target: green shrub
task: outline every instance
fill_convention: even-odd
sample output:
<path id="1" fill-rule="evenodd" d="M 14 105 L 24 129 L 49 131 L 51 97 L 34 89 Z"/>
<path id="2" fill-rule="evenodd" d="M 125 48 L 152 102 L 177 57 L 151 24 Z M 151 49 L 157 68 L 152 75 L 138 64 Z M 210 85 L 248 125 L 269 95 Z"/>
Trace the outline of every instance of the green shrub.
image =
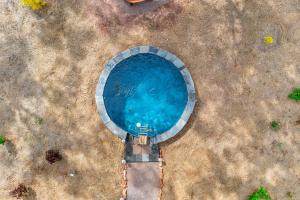
<path id="1" fill-rule="evenodd" d="M 35 119 L 35 123 L 38 125 L 42 125 L 43 123 L 43 118 L 37 117 Z"/>
<path id="2" fill-rule="evenodd" d="M 281 126 L 280 122 L 273 120 L 270 124 L 271 128 L 274 130 L 278 130 L 282 127 Z"/>
<path id="3" fill-rule="evenodd" d="M 4 145 L 2 144 L 4 144 L 6 140 L 4 136 L 2 135 L 0 135 L 0 144 Z"/>
<path id="4" fill-rule="evenodd" d="M 293 193 L 289 191 L 288 193 L 287 191 L 287 196 L 289 199 L 293 199 Z"/>
<path id="5" fill-rule="evenodd" d="M 290 93 L 288 97 L 291 99 L 298 101 L 300 101 L 300 88 L 297 88 L 295 89 L 294 90 L 291 94 Z"/>
<path id="6" fill-rule="evenodd" d="M 251 195 L 250 195 L 248 200 L 270 200 L 271 198 L 269 194 L 269 193 L 265 187 L 261 186 L 258 190 Z"/>

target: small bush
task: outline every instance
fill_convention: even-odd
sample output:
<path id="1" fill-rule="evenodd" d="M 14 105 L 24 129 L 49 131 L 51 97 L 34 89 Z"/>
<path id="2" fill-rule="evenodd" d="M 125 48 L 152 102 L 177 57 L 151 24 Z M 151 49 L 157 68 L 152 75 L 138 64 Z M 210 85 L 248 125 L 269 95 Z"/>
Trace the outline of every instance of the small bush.
<path id="1" fill-rule="evenodd" d="M 22 5 L 25 6 L 29 7 L 33 10 L 40 10 L 42 7 L 46 5 L 46 2 L 45 2 L 41 0 L 21 0 Z"/>
<path id="2" fill-rule="evenodd" d="M 274 40 L 273 42 L 273 37 L 271 36 L 265 36 L 264 39 L 264 43 L 268 45 L 273 44 Z"/>
<path id="3" fill-rule="evenodd" d="M 287 192 L 287 196 L 289 199 L 293 199 L 293 195 L 294 196 L 292 192 L 288 191 L 290 192 Z"/>
<path id="4" fill-rule="evenodd" d="M 2 135 L 0 135 L 0 144 L 3 145 L 4 144 L 6 140 L 4 136 Z"/>
<path id="5" fill-rule="evenodd" d="M 288 97 L 291 99 L 298 101 L 300 101 L 300 88 L 297 88 L 295 89 L 294 90 L 291 94 L 290 93 Z"/>
<path id="6" fill-rule="evenodd" d="M 269 194 L 269 193 L 266 188 L 261 186 L 258 190 L 251 195 L 250 195 L 248 200 L 270 200 L 271 198 Z"/>
<path id="7" fill-rule="evenodd" d="M 38 125 L 42 125 L 43 123 L 43 118 L 37 117 L 35 119 L 35 123 Z"/>
<path id="8" fill-rule="evenodd" d="M 281 126 L 280 122 L 274 120 L 274 121 L 271 122 L 270 125 L 273 130 L 278 130 L 282 127 Z"/>
<path id="9" fill-rule="evenodd" d="M 49 150 L 46 152 L 45 159 L 51 164 L 52 164 L 58 161 L 62 160 L 62 157 L 58 150 Z"/>

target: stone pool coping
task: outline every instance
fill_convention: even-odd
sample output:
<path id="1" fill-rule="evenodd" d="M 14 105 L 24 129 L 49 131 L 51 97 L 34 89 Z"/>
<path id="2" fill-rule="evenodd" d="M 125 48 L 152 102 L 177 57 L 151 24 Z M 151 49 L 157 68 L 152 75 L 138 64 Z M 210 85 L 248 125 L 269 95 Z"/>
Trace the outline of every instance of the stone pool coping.
<path id="1" fill-rule="evenodd" d="M 100 116 L 103 122 L 113 133 L 124 141 L 126 139 L 127 133 L 126 131 L 116 125 L 110 118 L 107 112 L 104 104 L 103 93 L 106 82 L 109 75 L 112 70 L 117 64 L 131 56 L 142 53 L 149 53 L 157 55 L 172 62 L 180 71 L 185 81 L 188 93 L 188 100 L 184 110 L 181 117 L 173 127 L 166 131 L 154 137 L 150 137 L 150 143 L 155 144 L 165 141 L 173 137 L 179 133 L 183 128 L 186 124 L 192 113 L 196 102 L 196 95 L 195 90 L 194 83 L 190 74 L 188 70 L 183 63 L 178 57 L 171 53 L 163 49 L 157 47 L 151 46 L 138 46 L 126 50 L 111 59 L 105 64 L 104 69 L 101 73 L 97 84 L 96 91 L 96 99 L 97 109 Z"/>

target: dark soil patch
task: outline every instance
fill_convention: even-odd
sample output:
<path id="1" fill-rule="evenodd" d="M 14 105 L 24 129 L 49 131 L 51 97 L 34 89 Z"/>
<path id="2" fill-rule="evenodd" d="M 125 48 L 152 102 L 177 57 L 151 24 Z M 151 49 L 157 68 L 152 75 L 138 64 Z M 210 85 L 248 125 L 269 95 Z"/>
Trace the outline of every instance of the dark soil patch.
<path id="1" fill-rule="evenodd" d="M 15 188 L 12 192 L 11 190 L 10 195 L 18 199 L 22 198 L 23 197 L 28 195 L 29 193 L 29 191 L 27 187 L 23 184 L 19 184 L 17 188 Z"/>
<path id="2" fill-rule="evenodd" d="M 51 164 L 52 164 L 58 161 L 62 160 L 62 156 L 60 154 L 58 150 L 48 150 L 46 153 L 45 159 Z"/>

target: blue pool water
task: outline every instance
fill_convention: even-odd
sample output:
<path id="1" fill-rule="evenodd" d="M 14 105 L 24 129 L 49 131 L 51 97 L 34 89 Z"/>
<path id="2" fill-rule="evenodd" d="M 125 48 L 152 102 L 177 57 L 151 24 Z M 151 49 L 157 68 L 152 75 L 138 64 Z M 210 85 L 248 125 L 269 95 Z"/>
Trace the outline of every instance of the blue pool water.
<path id="1" fill-rule="evenodd" d="M 109 116 L 117 125 L 130 134 L 135 136 L 140 135 L 156 136 L 166 131 L 176 124 L 182 114 L 187 102 L 187 90 L 185 82 L 180 72 L 173 63 L 163 58 L 156 55 L 147 53 L 148 54 L 139 54 L 130 57 L 118 63 L 110 73 L 104 88 L 104 103 Z"/>

